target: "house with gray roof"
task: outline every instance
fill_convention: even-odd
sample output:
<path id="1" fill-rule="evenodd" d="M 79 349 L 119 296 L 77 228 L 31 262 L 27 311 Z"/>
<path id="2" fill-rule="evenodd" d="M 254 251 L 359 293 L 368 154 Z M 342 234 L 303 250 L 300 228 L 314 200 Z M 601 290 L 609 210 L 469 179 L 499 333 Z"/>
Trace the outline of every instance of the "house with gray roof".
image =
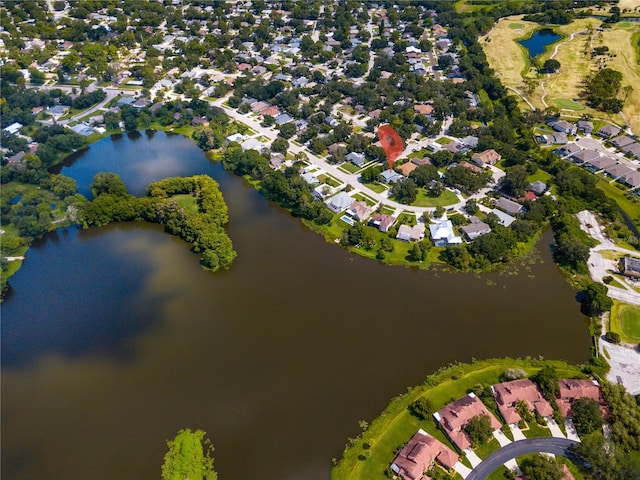
<path id="1" fill-rule="evenodd" d="M 289 115 L 285 113 L 275 117 L 275 121 L 276 125 L 280 126 L 290 122 L 294 119 Z"/>
<path id="2" fill-rule="evenodd" d="M 611 143 L 617 148 L 621 148 L 630 144 L 634 143 L 634 140 L 630 137 L 626 135 L 622 135 L 615 138 L 611 139 Z"/>
<path id="3" fill-rule="evenodd" d="M 404 179 L 404 177 L 400 174 L 392 170 L 385 170 L 380 174 L 380 178 L 381 176 L 383 182 L 388 184 L 395 183 Z"/>
<path id="4" fill-rule="evenodd" d="M 594 160 L 600 157 L 600 152 L 593 150 L 583 150 L 576 153 L 571 156 L 572 160 L 576 163 L 580 164 Z"/>
<path id="5" fill-rule="evenodd" d="M 398 232 L 395 239 L 397 239 L 409 242 L 412 241 L 418 241 L 424 238 L 425 226 L 423 223 L 418 223 L 414 227 L 404 224 L 399 226 Z"/>
<path id="6" fill-rule="evenodd" d="M 610 138 L 614 137 L 619 134 L 621 130 L 619 127 L 612 125 L 606 125 L 598 130 L 596 134 L 601 137 L 606 138 Z"/>
<path id="7" fill-rule="evenodd" d="M 631 171 L 631 172 L 620 177 L 618 181 L 632 188 L 640 186 L 640 171 Z"/>
<path id="8" fill-rule="evenodd" d="M 623 275 L 634 278 L 640 278 L 640 259 L 628 256 L 623 258 Z"/>
<path id="9" fill-rule="evenodd" d="M 498 217 L 500 224 L 501 224 L 506 227 L 509 227 L 516 219 L 516 218 L 506 213 L 501 210 L 493 208 L 492 212 Z"/>
<path id="10" fill-rule="evenodd" d="M 635 171 L 624 165 L 620 164 L 616 164 L 603 170 L 606 174 L 615 179 L 628 175 Z"/>
<path id="11" fill-rule="evenodd" d="M 575 135 L 577 131 L 577 126 L 568 122 L 563 120 L 553 121 L 548 123 L 549 126 L 556 131 L 567 134 L 571 134 Z"/>
<path id="12" fill-rule="evenodd" d="M 365 158 L 364 154 L 355 152 L 350 153 L 345 156 L 346 160 L 351 162 L 355 165 L 359 167 L 361 167 L 365 162 Z"/>
<path id="13" fill-rule="evenodd" d="M 634 142 L 630 144 L 625 146 L 621 149 L 624 154 L 632 156 L 636 158 L 640 159 L 640 144 Z"/>
<path id="14" fill-rule="evenodd" d="M 495 205 L 499 208 L 510 214 L 517 214 L 522 212 L 523 208 L 520 204 L 508 199 L 504 197 L 500 197 L 500 198 L 496 200 Z"/>
<path id="15" fill-rule="evenodd" d="M 470 242 L 483 235 L 488 233 L 492 230 L 489 225 L 481 221 L 477 221 L 459 228 L 463 234 L 466 239 Z"/>
<path id="16" fill-rule="evenodd" d="M 534 192 L 535 194 L 539 196 L 544 194 L 547 189 L 547 185 L 543 182 L 541 181 L 537 181 L 530 184 L 530 191 Z"/>
<path id="17" fill-rule="evenodd" d="M 558 147 L 553 151 L 557 154 L 564 157 L 565 156 L 570 156 L 581 151 L 580 147 L 574 143 L 569 143 Z"/>
<path id="18" fill-rule="evenodd" d="M 596 172 L 606 168 L 608 168 L 616 164 L 617 162 L 616 160 L 607 156 L 603 156 L 592 160 L 585 162 L 586 169 L 592 172 Z"/>
<path id="19" fill-rule="evenodd" d="M 579 120 L 576 124 L 578 130 L 582 131 L 585 134 L 591 134 L 593 131 L 594 127 L 592 122 L 590 121 L 583 120 Z"/>

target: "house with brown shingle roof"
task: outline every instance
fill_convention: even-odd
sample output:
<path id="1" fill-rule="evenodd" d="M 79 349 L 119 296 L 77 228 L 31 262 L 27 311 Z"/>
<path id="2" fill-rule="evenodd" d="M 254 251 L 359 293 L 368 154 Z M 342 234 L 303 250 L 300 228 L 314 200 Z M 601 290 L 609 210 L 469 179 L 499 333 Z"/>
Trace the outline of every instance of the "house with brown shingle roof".
<path id="1" fill-rule="evenodd" d="M 517 409 L 520 401 L 524 402 L 530 411 L 535 411 L 543 417 L 553 416 L 553 409 L 549 402 L 543 397 L 541 392 L 535 383 L 528 379 L 520 379 L 494 385 L 491 387 L 495 397 L 500 413 L 506 422 L 510 424 L 516 424 L 522 419 Z"/>
<path id="2" fill-rule="evenodd" d="M 601 411 L 605 417 L 608 416 L 609 411 L 598 382 L 594 380 L 574 379 L 559 379 L 559 394 L 556 403 L 561 413 L 565 417 L 572 417 L 572 405 L 574 401 L 580 398 L 590 398 L 596 401 L 600 406 Z"/>
<path id="3" fill-rule="evenodd" d="M 408 177 L 410 173 L 416 169 L 417 165 L 411 162 L 407 162 L 400 166 L 399 168 L 403 176 Z"/>
<path id="4" fill-rule="evenodd" d="M 480 400 L 476 396 L 473 392 L 449 404 L 434 414 L 434 417 L 454 444 L 461 450 L 465 450 L 471 446 L 471 439 L 464 429 L 471 419 L 477 416 L 484 415 L 488 416 L 494 431 L 500 429 L 502 425 Z"/>
<path id="5" fill-rule="evenodd" d="M 458 461 L 459 456 L 452 450 L 441 442 L 421 429 L 407 442 L 404 447 L 398 454 L 390 466 L 391 470 L 405 480 L 426 480 L 430 478 L 423 473 L 429 469 L 435 461 L 448 468 L 452 468 L 454 464 Z"/>
<path id="6" fill-rule="evenodd" d="M 346 212 L 347 214 L 358 221 L 363 221 L 367 219 L 372 213 L 372 208 L 368 207 L 366 203 L 362 201 L 354 201 L 348 208 Z"/>
<path id="7" fill-rule="evenodd" d="M 414 111 L 417 113 L 424 115 L 430 115 L 434 112 L 434 108 L 433 105 L 424 105 L 420 104 L 422 105 L 414 105 Z"/>
<path id="8" fill-rule="evenodd" d="M 494 165 L 501 159 L 501 155 L 493 149 L 489 149 L 479 153 L 474 153 L 472 156 L 472 161 L 480 166 Z"/>

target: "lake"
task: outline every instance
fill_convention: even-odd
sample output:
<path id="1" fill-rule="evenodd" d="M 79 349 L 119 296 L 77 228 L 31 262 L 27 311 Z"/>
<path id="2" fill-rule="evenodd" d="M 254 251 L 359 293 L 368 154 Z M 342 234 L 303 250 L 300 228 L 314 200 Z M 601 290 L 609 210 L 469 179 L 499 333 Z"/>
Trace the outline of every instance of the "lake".
<path id="1" fill-rule="evenodd" d="M 98 141 L 61 171 L 77 178 L 83 192 L 106 151 L 119 152 L 110 161 L 114 171 L 127 165 L 127 186 L 173 173 L 167 163 L 182 171 L 186 162 L 198 173 L 209 173 L 220 183 L 230 214 L 229 234 L 239 255 L 229 272 L 205 272 L 184 242 L 163 232 L 159 226 L 133 222 L 88 229 L 67 228 L 48 235 L 31 248 L 20 271 L 11 279 L 12 289 L 2 307 L 2 477 L 13 480 L 50 479 L 134 480 L 159 478 L 166 442 L 182 427 L 205 429 L 215 446 L 215 466 L 222 479 L 329 479 L 332 457 L 339 457 L 348 438 L 359 434 L 358 420 L 372 420 L 394 396 L 423 381 L 428 374 L 451 362 L 500 356 L 541 356 L 581 363 L 589 358 L 590 337 L 573 291 L 551 260 L 549 232 L 542 236 L 536 261 L 520 267 L 518 273 L 474 275 L 385 266 L 351 254 L 305 228 L 301 222 L 267 201 L 245 182 L 208 160 L 190 140 L 158 132 Z M 161 172 L 154 172 L 161 151 Z"/>
<path id="2" fill-rule="evenodd" d="M 561 35 L 556 34 L 552 29 L 542 29 L 534 32 L 530 38 L 518 42 L 525 47 L 529 53 L 530 57 L 533 58 L 544 52 L 546 46 L 555 42 L 561 38 Z"/>

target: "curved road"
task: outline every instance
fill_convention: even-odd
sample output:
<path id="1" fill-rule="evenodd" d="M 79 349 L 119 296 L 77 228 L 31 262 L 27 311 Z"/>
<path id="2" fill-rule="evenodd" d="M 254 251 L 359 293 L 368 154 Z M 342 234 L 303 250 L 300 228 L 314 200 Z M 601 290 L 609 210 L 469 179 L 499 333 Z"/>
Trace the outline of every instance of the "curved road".
<path id="1" fill-rule="evenodd" d="M 465 480 L 483 480 L 489 476 L 492 472 L 509 460 L 526 454 L 543 452 L 568 457 L 575 456 L 569 452 L 568 448 L 579 443 L 568 439 L 553 437 L 541 437 L 515 441 L 495 452 L 483 461 L 467 476 Z"/>

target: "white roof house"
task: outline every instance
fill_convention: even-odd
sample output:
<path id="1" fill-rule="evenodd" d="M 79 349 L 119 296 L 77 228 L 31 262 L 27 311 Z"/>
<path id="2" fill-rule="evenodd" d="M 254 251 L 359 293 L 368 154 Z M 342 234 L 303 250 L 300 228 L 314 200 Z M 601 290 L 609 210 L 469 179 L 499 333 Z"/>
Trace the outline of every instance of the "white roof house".
<path id="1" fill-rule="evenodd" d="M 255 150 L 259 152 L 267 148 L 265 144 L 255 139 L 251 138 L 242 142 L 241 147 L 243 151 L 251 150 Z"/>
<path id="2" fill-rule="evenodd" d="M 20 122 L 15 122 L 10 125 L 4 128 L 4 131 L 10 134 L 14 135 L 18 133 L 18 132 L 23 126 Z"/>
<path id="3" fill-rule="evenodd" d="M 244 141 L 247 137 L 244 135 L 240 133 L 236 133 L 226 137 L 226 141 L 230 143 L 231 142 L 235 142 L 240 143 Z"/>
<path id="4" fill-rule="evenodd" d="M 447 218 L 445 214 L 437 221 L 429 226 L 430 233 L 435 246 L 445 246 L 455 244 L 462 244 L 462 238 L 455 235 L 452 222 Z"/>
<path id="5" fill-rule="evenodd" d="M 491 211 L 497 216 L 498 216 L 500 222 L 503 226 L 507 227 L 511 225 L 516 219 L 516 218 L 496 208 L 495 208 Z"/>
<path id="6" fill-rule="evenodd" d="M 338 213 L 346 209 L 350 206 L 354 199 L 345 192 L 343 191 L 328 199 L 326 203 L 329 209 L 336 213 Z"/>

